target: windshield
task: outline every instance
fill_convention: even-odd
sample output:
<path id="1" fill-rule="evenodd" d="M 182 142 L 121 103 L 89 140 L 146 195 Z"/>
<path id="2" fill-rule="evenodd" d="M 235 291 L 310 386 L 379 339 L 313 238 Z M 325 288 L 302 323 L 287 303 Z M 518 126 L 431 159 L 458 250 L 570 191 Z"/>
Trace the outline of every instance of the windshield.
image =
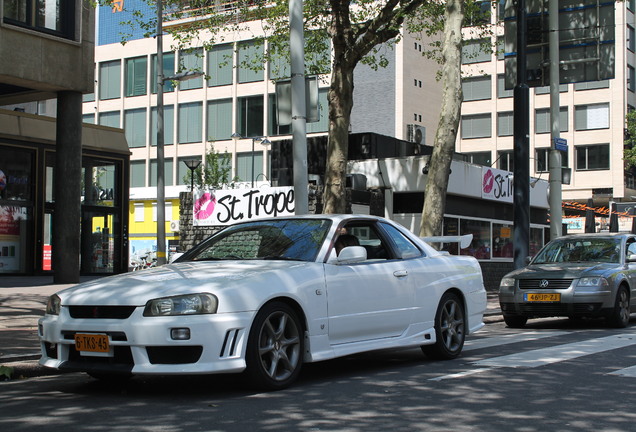
<path id="1" fill-rule="evenodd" d="M 190 261 L 219 260 L 245 260 L 268 259 L 307 261 L 315 261 L 316 257 L 331 226 L 331 221 L 322 219 L 283 219 L 272 221 L 259 221 L 235 225 L 225 229 L 189 251 L 176 261 Z"/>
<path id="2" fill-rule="evenodd" d="M 620 263 L 620 251 L 621 241 L 620 237 L 600 237 L 598 238 L 589 238 L 585 239 L 581 238 L 561 239 L 554 240 L 546 245 L 533 260 L 531 264 L 562 263 L 595 262 Z"/>

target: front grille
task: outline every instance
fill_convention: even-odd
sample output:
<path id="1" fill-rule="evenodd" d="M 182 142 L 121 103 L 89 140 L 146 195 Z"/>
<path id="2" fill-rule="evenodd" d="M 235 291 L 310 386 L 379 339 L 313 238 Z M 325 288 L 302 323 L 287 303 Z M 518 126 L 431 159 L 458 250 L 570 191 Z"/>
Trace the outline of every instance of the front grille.
<path id="1" fill-rule="evenodd" d="M 129 318 L 136 308 L 136 306 L 99 306 L 96 305 L 92 306 L 69 306 L 69 311 L 72 318 L 79 319 L 125 319 Z"/>
<path id="2" fill-rule="evenodd" d="M 519 279 L 519 289 L 568 289 L 572 283 L 573 279 Z M 545 282 L 547 281 L 547 287 L 545 283 Z"/>
<path id="3" fill-rule="evenodd" d="M 200 359 L 202 352 L 202 346 L 150 346 L 146 348 L 149 360 L 151 364 L 190 364 L 195 363 Z"/>

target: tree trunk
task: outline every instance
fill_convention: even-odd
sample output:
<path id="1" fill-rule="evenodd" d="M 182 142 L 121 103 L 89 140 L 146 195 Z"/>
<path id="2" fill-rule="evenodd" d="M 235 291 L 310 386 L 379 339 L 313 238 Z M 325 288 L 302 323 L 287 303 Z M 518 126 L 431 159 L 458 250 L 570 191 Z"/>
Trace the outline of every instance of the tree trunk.
<path id="1" fill-rule="evenodd" d="M 329 105 L 329 130 L 324 195 L 324 214 L 346 213 L 346 199 L 345 190 L 348 153 L 348 140 L 350 119 L 353 103 L 353 68 L 344 62 L 335 62 L 332 74 L 332 80 L 328 95 Z"/>
<path id="2" fill-rule="evenodd" d="M 461 83 L 461 49 L 462 41 L 461 26 L 464 16 L 462 0 L 447 0 L 445 8 L 444 37 L 442 51 L 443 60 L 442 67 L 442 77 L 443 87 L 441 111 L 432 154 L 429 163 L 429 171 L 425 191 L 425 197 L 420 228 L 420 236 L 442 235 L 442 231 L 446 197 L 451 163 L 458 131 L 463 97 Z"/>

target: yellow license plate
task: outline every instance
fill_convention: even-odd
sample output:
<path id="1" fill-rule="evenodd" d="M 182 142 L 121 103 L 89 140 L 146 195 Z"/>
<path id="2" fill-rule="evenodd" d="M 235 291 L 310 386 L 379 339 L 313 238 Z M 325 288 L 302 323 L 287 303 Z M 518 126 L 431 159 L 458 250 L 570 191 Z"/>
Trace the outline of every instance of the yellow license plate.
<path id="1" fill-rule="evenodd" d="M 527 293 L 523 295 L 526 302 L 560 302 L 561 298 L 561 293 Z"/>
<path id="2" fill-rule="evenodd" d="M 110 351 L 108 336 L 104 334 L 75 334 L 74 338 L 75 340 L 75 347 L 77 351 L 92 352 L 100 352 L 104 353 Z"/>

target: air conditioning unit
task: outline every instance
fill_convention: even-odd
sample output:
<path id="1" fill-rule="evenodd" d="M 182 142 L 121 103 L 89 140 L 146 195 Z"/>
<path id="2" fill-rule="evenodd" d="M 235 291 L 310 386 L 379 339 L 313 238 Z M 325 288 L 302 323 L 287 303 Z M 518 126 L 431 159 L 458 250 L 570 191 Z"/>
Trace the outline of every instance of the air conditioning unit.
<path id="1" fill-rule="evenodd" d="M 174 232 L 178 232 L 180 229 L 180 223 L 177 219 L 176 221 L 171 221 L 170 224 L 170 230 Z"/>
<path id="2" fill-rule="evenodd" d="M 409 142 L 411 142 L 424 145 L 426 138 L 426 129 L 424 126 L 413 124 L 407 124 L 407 137 Z"/>

